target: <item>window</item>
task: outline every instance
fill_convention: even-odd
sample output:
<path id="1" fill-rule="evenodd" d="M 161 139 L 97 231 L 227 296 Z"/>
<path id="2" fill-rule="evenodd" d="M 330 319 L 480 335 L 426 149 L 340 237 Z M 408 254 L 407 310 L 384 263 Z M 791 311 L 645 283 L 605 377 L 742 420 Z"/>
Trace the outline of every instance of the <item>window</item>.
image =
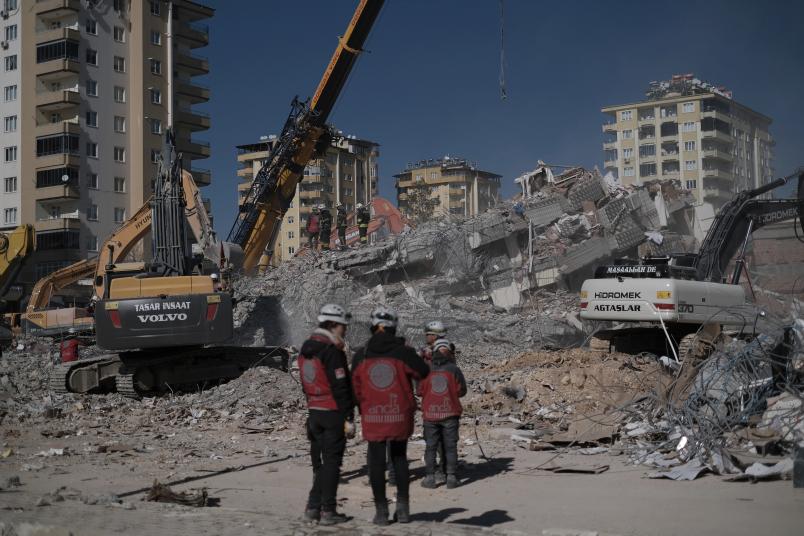
<path id="1" fill-rule="evenodd" d="M 697 169 L 697 161 L 695 160 L 689 160 L 685 161 L 685 169 L 688 170 L 693 170 Z"/>
<path id="2" fill-rule="evenodd" d="M 9 116 L 4 118 L 4 132 L 15 132 L 17 129 L 17 115 Z"/>
<path id="3" fill-rule="evenodd" d="M 125 117 L 119 116 L 114 116 L 114 128 L 115 132 L 124 133 L 126 130 L 126 122 Z"/>
<path id="4" fill-rule="evenodd" d="M 686 141 L 684 144 L 684 150 L 689 152 L 691 151 L 695 151 L 696 146 L 696 142 L 694 141 Z"/>
<path id="5" fill-rule="evenodd" d="M 628 110 L 626 111 L 621 111 L 620 114 L 620 121 L 628 121 L 632 120 L 633 115 L 633 111 L 632 110 Z"/>
<path id="6" fill-rule="evenodd" d="M 126 182 L 124 177 L 115 177 L 114 180 L 114 191 L 118 193 L 125 193 L 125 182 Z"/>
<path id="7" fill-rule="evenodd" d="M 695 111 L 695 107 L 694 102 L 686 102 L 688 103 L 683 103 L 682 108 L 682 112 L 685 113 L 691 113 Z"/>
<path id="8" fill-rule="evenodd" d="M 118 26 L 114 26 L 113 32 L 114 40 L 118 42 L 125 42 L 125 37 L 124 28 Z"/>
<path id="9" fill-rule="evenodd" d="M 93 80 L 87 80 L 86 85 L 86 90 L 87 96 L 98 97 L 98 85 L 97 81 Z"/>
<path id="10" fill-rule="evenodd" d="M 93 127 L 98 128 L 98 116 L 97 112 L 91 111 L 86 111 L 86 125 L 89 127 Z"/>
<path id="11" fill-rule="evenodd" d="M 97 66 L 98 62 L 97 51 L 92 49 L 87 49 L 86 52 L 86 60 L 87 64 Z"/>
<path id="12" fill-rule="evenodd" d="M 12 162 L 17 160 L 17 146 L 10 146 L 5 148 L 4 155 L 5 162 Z"/>
<path id="13" fill-rule="evenodd" d="M 78 154 L 79 144 L 79 136 L 68 134 L 59 134 L 36 138 L 36 157 L 46 156 L 54 154 Z"/>
<path id="14" fill-rule="evenodd" d="M 694 180 L 687 180 L 686 183 L 686 187 L 688 190 L 692 190 L 697 189 L 697 180 L 692 179 Z"/>
<path id="15" fill-rule="evenodd" d="M 87 179 L 87 187 L 90 189 L 99 189 L 99 181 L 98 174 L 94 173 L 89 173 L 86 175 Z"/>
<path id="16" fill-rule="evenodd" d="M 4 224 L 17 224 L 17 207 L 13 207 L 4 209 Z"/>
<path id="17" fill-rule="evenodd" d="M 5 70 L 8 71 L 13 71 L 17 69 L 17 55 L 11 55 L 5 57 Z"/>
<path id="18" fill-rule="evenodd" d="M 347 196 L 352 196 L 353 192 L 354 191 L 350 188 L 345 188 L 344 191 L 344 195 Z"/>
<path id="19" fill-rule="evenodd" d="M 36 187 L 40 188 L 52 186 L 58 186 L 68 184 L 76 184 L 78 175 L 78 171 L 76 168 L 67 167 L 55 168 L 36 171 Z"/>
<path id="20" fill-rule="evenodd" d="M 93 235 L 90 234 L 87 238 L 87 250 L 89 251 L 96 252 L 98 249 L 98 240 L 97 236 Z"/>
<path id="21" fill-rule="evenodd" d="M 17 85 L 12 85 L 10 86 L 4 86 L 4 101 L 6 102 L 15 101 L 17 98 Z"/>
<path id="22" fill-rule="evenodd" d="M 53 41 L 37 46 L 36 53 L 37 64 L 59 59 L 73 59 L 77 60 L 79 56 L 79 45 L 78 41 L 62 39 L 63 40 Z"/>
<path id="23" fill-rule="evenodd" d="M 152 30 L 151 33 L 151 43 L 154 45 L 161 46 L 162 42 L 161 37 L 161 32 L 160 32 L 156 30 Z"/>
<path id="24" fill-rule="evenodd" d="M 115 72 L 119 72 L 124 73 L 125 71 L 125 58 L 118 56 L 114 56 L 113 64 Z"/>
<path id="25" fill-rule="evenodd" d="M 695 132 L 696 128 L 696 123 L 694 122 L 684 122 L 682 126 L 682 132 Z"/>
<path id="26" fill-rule="evenodd" d="M 622 133 L 622 139 L 633 139 L 633 130 L 623 130 Z"/>
<path id="27" fill-rule="evenodd" d="M 122 103 L 126 102 L 126 95 L 125 88 L 119 86 L 115 86 L 114 89 L 114 98 L 115 102 Z"/>
<path id="28" fill-rule="evenodd" d="M 641 164 L 639 171 L 641 177 L 656 176 L 656 163 L 651 163 L 649 164 Z"/>
<path id="29" fill-rule="evenodd" d="M 162 70 L 161 67 L 161 61 L 154 59 L 150 59 L 150 72 L 153 74 L 157 75 L 161 75 Z"/>
<path id="30" fill-rule="evenodd" d="M 87 19 L 85 26 L 86 33 L 92 35 L 97 35 L 97 25 L 95 20 L 91 19 Z"/>
<path id="31" fill-rule="evenodd" d="M 162 125 L 161 120 L 157 119 L 151 119 L 150 124 L 150 129 L 152 134 L 161 134 L 162 132 Z"/>
<path id="32" fill-rule="evenodd" d="M 121 163 L 125 162 L 125 148 L 116 146 L 114 148 L 114 160 Z"/>
<path id="33" fill-rule="evenodd" d="M 154 163 L 158 163 L 160 155 L 160 151 L 155 149 L 151 149 L 151 162 Z"/>
<path id="34" fill-rule="evenodd" d="M 5 26 L 5 40 L 8 41 L 16 40 L 18 33 L 16 24 Z"/>
<path id="35" fill-rule="evenodd" d="M 150 88 L 151 102 L 153 104 L 161 104 L 161 93 L 160 89 L 156 88 Z"/>
<path id="36" fill-rule="evenodd" d="M 15 176 L 13 177 L 6 177 L 4 180 L 4 193 L 13 193 L 17 191 L 17 177 Z"/>
<path id="37" fill-rule="evenodd" d="M 16 0 L 5 0 L 5 6 L 4 10 L 8 12 L 16 10 L 18 6 L 18 1 Z"/>
<path id="38" fill-rule="evenodd" d="M 98 144 L 93 142 L 87 142 L 86 147 L 86 152 L 88 157 L 93 158 L 98 158 Z"/>
<path id="39" fill-rule="evenodd" d="M 126 218 L 125 213 L 126 215 L 126 212 L 125 208 L 118 207 L 114 207 L 114 222 L 117 223 L 122 223 L 124 222 Z"/>
<path id="40" fill-rule="evenodd" d="M 95 204 L 90 204 L 87 210 L 87 220 L 92 221 L 98 221 L 98 206 Z"/>
<path id="41" fill-rule="evenodd" d="M 151 0 L 150 3 L 150 12 L 152 15 L 159 16 L 160 14 L 160 4 L 158 0 Z"/>
<path id="42" fill-rule="evenodd" d="M 113 5 L 113 9 L 118 12 L 122 12 L 126 10 L 126 0 L 114 0 Z"/>
<path id="43" fill-rule="evenodd" d="M 292 216 L 288 216 L 287 219 L 287 223 L 289 224 L 293 224 L 294 222 L 294 217 Z"/>
<path id="44" fill-rule="evenodd" d="M 294 237 L 294 231 L 288 231 L 288 239 L 293 239 Z"/>
<path id="45" fill-rule="evenodd" d="M 655 156 L 656 152 L 656 146 L 652 144 L 650 145 L 641 145 L 639 148 L 639 155 L 641 158 Z"/>
<path id="46" fill-rule="evenodd" d="M 633 156 L 633 148 L 624 148 L 622 152 L 622 154 L 623 158 L 628 159 L 632 158 Z"/>
<path id="47" fill-rule="evenodd" d="M 289 255 L 293 255 L 295 252 L 295 248 L 293 246 L 289 246 L 288 249 L 288 253 Z"/>

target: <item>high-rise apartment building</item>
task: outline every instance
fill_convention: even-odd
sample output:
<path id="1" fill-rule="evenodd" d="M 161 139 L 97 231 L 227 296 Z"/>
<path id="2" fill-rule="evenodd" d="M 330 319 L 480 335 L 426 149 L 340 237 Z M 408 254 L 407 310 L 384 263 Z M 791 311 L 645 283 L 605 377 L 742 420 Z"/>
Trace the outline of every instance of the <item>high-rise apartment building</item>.
<path id="1" fill-rule="evenodd" d="M 379 146 L 377 143 L 351 136 L 333 139 L 323 158 L 311 160 L 305 168 L 303 181 L 297 186 L 295 196 L 283 220 L 272 258 L 274 264 L 293 256 L 307 240 L 306 224 L 313 207 L 323 204 L 329 209 L 333 217 L 333 230 L 335 219 L 335 207 L 342 202 L 348 212 L 353 212 L 357 203 L 368 205 L 377 192 Z M 243 199 L 257 173 L 263 164 L 276 140 L 276 136 L 269 136 L 259 142 L 237 146 L 239 167 L 236 175 L 241 179 L 238 185 L 239 203 Z"/>
<path id="2" fill-rule="evenodd" d="M 769 132 L 771 119 L 733 100 L 731 92 L 696 79 L 691 75 L 677 75 L 669 81 L 652 83 L 647 93 L 647 100 L 634 103 L 606 107 L 601 110 L 610 119 L 603 127 L 604 137 L 605 169 L 619 177 L 624 184 L 637 184 L 656 179 L 679 179 L 682 186 L 694 192 L 699 202 L 709 203 L 717 208 L 730 198 L 734 192 L 755 187 L 770 181 L 773 170 L 772 163 L 774 142 Z"/>
<path id="3" fill-rule="evenodd" d="M 37 250 L 20 279 L 29 284 L 52 271 L 80 259 L 94 255 L 107 236 L 140 207 L 149 195 L 168 122 L 168 100 L 173 96 L 172 115 L 178 150 L 184 153 L 184 168 L 194 168 L 194 161 L 210 157 L 209 144 L 195 139 L 193 133 L 209 129 L 209 117 L 191 107 L 209 100 L 209 90 L 193 82 L 193 76 L 208 74 L 208 62 L 191 51 L 208 44 L 208 28 L 197 22 L 213 16 L 213 9 L 189 0 L 110 0 L 102 1 L 68 0 L 2 0 L 0 23 L 2 84 L 0 99 L 0 146 L 3 153 L 0 162 L 0 227 L 7 230 L 25 222 L 36 226 Z M 210 183 L 209 171 L 193 169 L 194 178 L 202 186 Z M 173 43 L 172 77 L 167 43 Z M 171 37 L 168 33 L 168 12 L 172 12 Z"/>
<path id="4" fill-rule="evenodd" d="M 412 188 L 428 188 L 430 199 L 437 200 L 433 209 L 434 216 L 443 216 L 449 214 L 471 216 L 481 213 L 498 202 L 501 176 L 490 172 L 478 169 L 476 165 L 464 159 L 446 156 L 442 159 L 423 160 L 416 163 L 410 163 L 403 172 L 395 175 L 397 192 L 398 205 L 401 211 L 410 215 L 408 204 L 408 191 Z"/>

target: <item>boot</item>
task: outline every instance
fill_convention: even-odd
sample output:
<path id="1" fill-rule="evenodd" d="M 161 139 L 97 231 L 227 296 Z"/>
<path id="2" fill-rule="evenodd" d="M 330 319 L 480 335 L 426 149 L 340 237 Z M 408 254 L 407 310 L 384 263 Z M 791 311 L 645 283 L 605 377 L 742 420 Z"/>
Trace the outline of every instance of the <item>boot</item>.
<path id="1" fill-rule="evenodd" d="M 433 489 L 437 487 L 437 484 L 434 475 L 430 474 L 428 474 L 422 481 L 421 486 L 428 489 Z"/>
<path id="2" fill-rule="evenodd" d="M 373 521 L 375 525 L 385 526 L 390 524 L 389 517 L 389 511 L 387 501 L 382 503 L 375 503 L 375 515 Z"/>
<path id="3" fill-rule="evenodd" d="M 397 501 L 396 510 L 394 516 L 394 520 L 399 523 L 410 523 L 409 499 L 399 499 L 398 497 Z"/>
<path id="4" fill-rule="evenodd" d="M 322 511 L 321 514 L 319 524 L 325 526 L 333 525 L 345 522 L 349 520 L 350 518 L 344 514 L 333 511 Z"/>
<path id="5" fill-rule="evenodd" d="M 437 469 L 434 476 L 435 481 L 436 485 L 440 485 L 446 483 L 446 478 L 445 474 L 442 470 L 438 469 Z"/>
<path id="6" fill-rule="evenodd" d="M 303 518 L 305 522 L 311 522 L 309 523 L 315 522 L 320 520 L 321 516 L 320 509 L 316 508 L 307 508 L 304 513 Z"/>
<path id="7" fill-rule="evenodd" d="M 448 475 L 447 476 L 446 483 L 446 487 L 449 489 L 453 489 L 458 487 L 459 485 L 459 481 L 455 475 L 454 474 L 450 474 Z"/>

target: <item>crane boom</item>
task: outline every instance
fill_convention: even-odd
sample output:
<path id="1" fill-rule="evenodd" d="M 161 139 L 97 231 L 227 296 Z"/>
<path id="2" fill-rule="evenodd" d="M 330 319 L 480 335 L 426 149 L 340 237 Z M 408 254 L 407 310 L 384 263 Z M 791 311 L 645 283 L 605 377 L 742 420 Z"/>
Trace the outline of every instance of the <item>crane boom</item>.
<path id="1" fill-rule="evenodd" d="M 257 266 L 264 267 L 268 264 L 262 253 L 271 251 L 278 235 L 282 219 L 295 194 L 297 186 L 302 179 L 305 166 L 315 154 L 323 152 L 329 143 L 330 137 L 326 122 L 343 88 L 383 4 L 383 0 L 361 0 L 323 75 L 313 96 L 309 103 L 294 99 L 282 132 L 268 157 L 256 176 L 241 205 L 241 213 L 235 222 L 229 235 L 229 241 L 241 246 L 244 254 L 242 267 L 245 272 L 252 272 Z"/>

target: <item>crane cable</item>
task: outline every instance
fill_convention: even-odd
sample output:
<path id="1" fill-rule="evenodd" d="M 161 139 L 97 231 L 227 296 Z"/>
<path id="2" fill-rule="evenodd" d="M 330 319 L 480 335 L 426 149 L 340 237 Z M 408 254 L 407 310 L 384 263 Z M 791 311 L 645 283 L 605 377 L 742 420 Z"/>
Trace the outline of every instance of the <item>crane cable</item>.
<path id="1" fill-rule="evenodd" d="M 500 8 L 500 71 L 499 75 L 500 97 L 503 101 L 507 99 L 507 94 L 505 76 L 505 54 L 504 31 L 504 22 L 505 18 L 504 11 L 504 0 L 499 0 Z"/>

